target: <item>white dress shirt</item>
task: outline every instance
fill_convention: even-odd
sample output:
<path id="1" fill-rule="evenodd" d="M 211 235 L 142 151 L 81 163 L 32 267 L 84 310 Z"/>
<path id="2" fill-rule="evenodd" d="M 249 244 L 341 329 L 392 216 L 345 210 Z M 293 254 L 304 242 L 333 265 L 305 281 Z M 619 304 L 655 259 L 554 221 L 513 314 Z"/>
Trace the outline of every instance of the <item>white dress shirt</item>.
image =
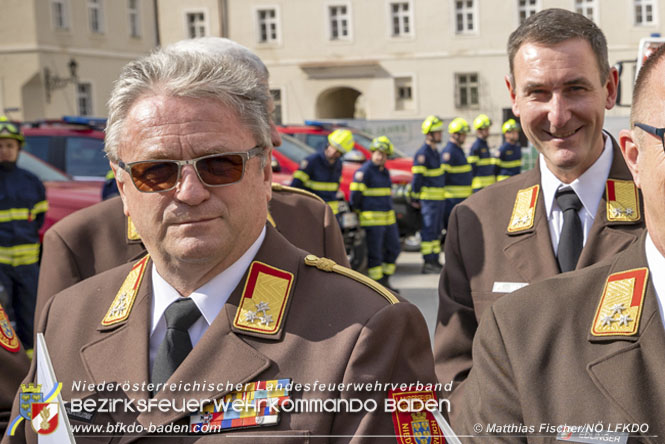
<path id="1" fill-rule="evenodd" d="M 189 297 L 193 300 L 203 315 L 188 330 L 193 347 L 197 344 L 207 329 L 212 323 L 224 306 L 228 298 L 242 278 L 262 244 L 266 234 L 266 228 L 264 227 L 258 238 L 242 256 L 233 264 L 193 292 Z M 150 366 L 151 372 L 153 363 L 159 348 L 166 335 L 166 324 L 164 313 L 168 306 L 181 296 L 178 291 L 169 284 L 159 273 L 153 263 L 152 270 L 152 279 L 153 289 L 150 346 Z"/>
<path id="2" fill-rule="evenodd" d="M 665 303 L 665 273 L 661 273 L 665 268 L 665 258 L 657 248 L 649 234 L 647 233 L 645 245 L 647 264 L 650 271 L 649 274 L 656 293 L 659 310 L 663 325 L 665 325 L 665 313 L 664 309 Z"/>
<path id="3" fill-rule="evenodd" d="M 583 206 L 578 212 L 582 225 L 585 245 L 602 197 L 613 160 L 613 148 L 611 138 L 604 134 L 605 140 L 603 151 L 597 160 L 579 177 L 569 184 L 563 184 L 549 169 L 542 154 L 539 155 L 539 164 L 541 171 L 541 181 L 543 196 L 553 250 L 556 254 L 563 224 L 563 213 L 556 201 L 555 196 L 559 188 L 572 188 L 579 198 Z"/>

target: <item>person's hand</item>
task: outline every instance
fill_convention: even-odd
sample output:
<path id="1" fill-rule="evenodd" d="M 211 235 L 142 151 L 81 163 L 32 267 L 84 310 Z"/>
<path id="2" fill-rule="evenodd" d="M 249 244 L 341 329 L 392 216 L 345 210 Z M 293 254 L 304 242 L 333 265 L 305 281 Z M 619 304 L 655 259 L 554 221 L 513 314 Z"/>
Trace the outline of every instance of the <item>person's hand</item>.
<path id="1" fill-rule="evenodd" d="M 411 200 L 411 202 L 410 203 L 413 208 L 420 209 L 421 207 L 421 205 L 420 200 Z"/>

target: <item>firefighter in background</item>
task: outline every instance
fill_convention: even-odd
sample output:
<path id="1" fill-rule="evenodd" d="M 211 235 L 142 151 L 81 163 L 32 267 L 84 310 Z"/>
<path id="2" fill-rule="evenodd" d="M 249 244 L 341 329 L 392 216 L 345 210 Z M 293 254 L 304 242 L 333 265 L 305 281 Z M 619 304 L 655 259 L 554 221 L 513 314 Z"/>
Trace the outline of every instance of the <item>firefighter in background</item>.
<path id="1" fill-rule="evenodd" d="M 473 124 L 477 137 L 470 150 L 467 162 L 471 165 L 473 178 L 472 181 L 472 190 L 474 193 L 496 182 L 495 169 L 495 159 L 491 155 L 487 140 L 490 131 L 491 121 L 489 117 L 484 114 L 480 114 L 474 119 Z"/>
<path id="2" fill-rule="evenodd" d="M 472 166 L 468 163 L 462 147 L 469 132 L 469 125 L 463 118 L 457 117 L 451 121 L 448 127 L 449 136 L 449 140 L 442 152 L 442 164 L 444 171 L 444 182 L 446 198 L 445 202 L 443 220 L 443 229 L 447 229 L 448 221 L 451 212 L 455 205 L 461 202 L 472 194 Z"/>
<path id="3" fill-rule="evenodd" d="M 421 209 L 422 222 L 421 237 L 421 251 L 424 261 L 422 269 L 423 274 L 440 273 L 442 266 L 439 260 L 441 249 L 440 239 L 444 209 L 445 190 L 444 173 L 439 150 L 442 140 L 443 122 L 437 116 L 431 115 L 422 122 L 422 132 L 425 136 L 425 141 L 421 148 L 416 152 L 412 168 L 413 177 L 412 181 L 413 205 Z"/>
<path id="4" fill-rule="evenodd" d="M 351 131 L 344 129 L 337 129 L 328 135 L 328 145 L 324 150 L 311 155 L 302 161 L 299 169 L 294 174 L 291 186 L 310 191 L 322 198 L 333 210 L 334 214 L 338 214 L 339 198 L 340 200 L 339 189 L 342 171 L 342 163 L 341 156 L 352 150 L 354 146 L 354 140 Z"/>
<path id="5" fill-rule="evenodd" d="M 27 350 L 33 349 L 33 324 L 39 269 L 39 262 L 40 241 L 38 232 L 43 223 L 48 206 L 45 195 L 45 188 L 39 178 L 16 165 L 20 150 L 24 142 L 24 138 L 18 126 L 3 116 L 0 119 L 0 284 L 4 287 L 11 302 L 11 307 L 6 307 L 13 312 L 17 335 Z"/>
<path id="6" fill-rule="evenodd" d="M 393 208 L 391 194 L 391 181 L 389 171 L 384 164 L 395 149 L 388 137 L 382 136 L 373 140 L 369 148 L 371 152 L 371 158 L 360 167 L 356 172 L 350 187 L 351 192 L 350 199 L 351 206 L 354 210 L 359 211 L 360 219 L 360 225 L 365 229 L 368 248 L 368 273 L 370 277 L 395 293 L 400 293 L 390 285 L 389 277 L 394 274 L 396 267 L 395 263 L 400 251 L 399 233 Z"/>
<path id="7" fill-rule="evenodd" d="M 497 180 L 500 181 L 508 178 L 521 172 L 521 147 L 519 143 L 519 135 L 520 127 L 515 120 L 511 118 L 502 124 L 502 130 L 505 140 L 499 149 L 499 155 L 497 165 Z"/>

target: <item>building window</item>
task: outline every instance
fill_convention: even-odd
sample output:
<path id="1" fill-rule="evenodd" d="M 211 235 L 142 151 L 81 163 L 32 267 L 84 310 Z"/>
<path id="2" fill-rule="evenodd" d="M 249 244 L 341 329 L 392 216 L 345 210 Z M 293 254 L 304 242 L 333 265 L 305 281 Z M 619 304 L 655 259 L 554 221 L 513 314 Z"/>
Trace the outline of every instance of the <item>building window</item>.
<path id="1" fill-rule="evenodd" d="M 596 9 L 596 0 L 575 0 L 575 12 L 583 15 L 591 20 L 596 21 L 595 13 Z"/>
<path id="2" fill-rule="evenodd" d="M 474 0 L 455 0 L 455 25 L 456 33 L 461 34 L 474 32 L 476 28 L 475 9 Z"/>
<path id="3" fill-rule="evenodd" d="M 279 36 L 279 16 L 276 8 L 265 8 L 257 10 L 259 38 L 259 43 L 278 43 L 280 39 Z"/>
<path id="4" fill-rule="evenodd" d="M 634 21 L 636 26 L 645 25 L 651 25 L 655 24 L 655 0 L 634 0 L 634 7 L 635 17 Z"/>
<path id="5" fill-rule="evenodd" d="M 413 94 L 413 81 L 411 77 L 396 77 L 395 80 L 395 110 L 411 110 L 415 109 L 414 105 Z"/>
<path id="6" fill-rule="evenodd" d="M 394 37 L 408 36 L 412 35 L 411 26 L 412 21 L 410 3 L 408 2 L 391 2 L 389 5 L 390 10 L 391 30 L 391 35 Z"/>
<path id="7" fill-rule="evenodd" d="M 88 0 L 88 7 L 90 30 L 94 33 L 104 33 L 103 24 L 103 11 L 102 0 Z"/>
<path id="8" fill-rule="evenodd" d="M 350 30 L 349 7 L 346 5 L 332 5 L 328 7 L 330 30 L 330 40 L 350 40 Z"/>
<path id="9" fill-rule="evenodd" d="M 92 99 L 92 87 L 90 83 L 77 83 L 77 94 L 78 114 L 82 116 L 93 116 Z"/>
<path id="10" fill-rule="evenodd" d="M 270 90 L 273 100 L 274 108 L 272 114 L 272 119 L 275 124 L 280 125 L 282 124 L 282 93 L 281 89 L 272 89 Z"/>
<path id="11" fill-rule="evenodd" d="M 521 24 L 529 17 L 534 14 L 539 10 L 538 0 L 518 0 L 518 4 L 519 22 Z"/>
<path id="12" fill-rule="evenodd" d="M 190 12 L 186 14 L 187 34 L 189 38 L 205 37 L 207 34 L 205 15 L 205 12 Z"/>
<path id="13" fill-rule="evenodd" d="M 131 37 L 140 37 L 141 32 L 140 25 L 140 14 L 138 0 L 128 0 L 128 14 L 130 34 Z"/>
<path id="14" fill-rule="evenodd" d="M 478 73 L 462 73 L 460 74 L 455 74 L 456 92 L 456 105 L 458 108 L 473 107 L 479 105 L 479 96 Z"/>
<path id="15" fill-rule="evenodd" d="M 52 0 L 51 3 L 52 20 L 54 28 L 61 30 L 65 30 L 69 29 L 69 21 L 68 0 Z"/>

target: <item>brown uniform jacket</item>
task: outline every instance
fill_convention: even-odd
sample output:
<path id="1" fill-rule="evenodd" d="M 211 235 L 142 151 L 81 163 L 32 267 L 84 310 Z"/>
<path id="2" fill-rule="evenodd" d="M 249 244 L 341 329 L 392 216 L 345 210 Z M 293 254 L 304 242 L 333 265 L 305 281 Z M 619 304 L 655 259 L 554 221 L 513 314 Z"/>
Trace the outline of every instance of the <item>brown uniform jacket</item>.
<path id="1" fill-rule="evenodd" d="M 124 216 L 121 199 L 116 197 L 79 211 L 64 219 L 49 229 L 44 236 L 42 257 L 35 314 L 35 326 L 39 321 L 39 316 L 49 298 L 60 291 L 84 279 L 133 260 L 145 254 L 145 249 L 137 234 L 131 235 L 128 219 Z M 273 195 L 269 205 L 272 222 L 283 235 L 296 246 L 321 257 L 327 257 L 344 266 L 348 266 L 348 259 L 345 252 L 344 243 L 339 226 L 329 206 L 314 195 L 273 183 Z"/>
<path id="2" fill-rule="evenodd" d="M 0 306 L 0 347 L 0 436 L 5 433 L 5 430 L 10 420 L 10 415 L 12 402 L 21 382 L 28 372 L 30 361 L 28 357 L 25 353 L 17 336 L 4 312 L 2 306 Z M 17 345 L 19 350 L 13 351 Z"/>
<path id="3" fill-rule="evenodd" d="M 427 326 L 418 308 L 407 302 L 399 301 L 389 292 L 382 294 L 357 281 L 333 272 L 327 272 L 305 264 L 306 252 L 295 247 L 268 224 L 266 237 L 254 260 L 293 274 L 293 283 L 281 330 L 275 335 L 243 332 L 233 326 L 247 276 L 242 279 L 217 317 L 191 352 L 171 377 L 168 382 L 241 383 L 289 378 L 295 383 L 313 383 L 332 384 L 358 382 L 436 382 Z M 101 324 L 133 265 L 126 264 L 90 278 L 56 295 L 47 305 L 39 329 L 44 332 L 57 380 L 63 383 L 63 399 L 106 397 L 123 398 L 125 393 L 72 392 L 72 381 L 103 382 L 149 382 L 148 336 L 151 314 L 152 282 L 148 266 L 128 318 L 109 327 Z M 281 413 L 280 423 L 275 427 L 233 431 L 229 436 L 266 433 L 276 437 L 269 442 L 329 442 L 325 437 L 316 439 L 308 435 L 343 435 L 342 441 L 360 442 L 371 440 L 356 435 L 394 435 L 391 415 L 383 410 L 384 391 L 370 393 L 380 406 L 375 413 L 352 414 L 312 413 Z M 166 424 L 184 417 L 184 413 L 161 413 L 157 411 L 149 413 L 97 413 L 91 421 L 96 424 L 119 422 L 130 424 L 137 420 L 143 425 Z M 185 392 L 159 392 L 155 398 L 196 399 L 220 399 L 228 390 L 210 391 L 204 389 Z M 318 399 L 355 397 L 350 391 L 313 391 L 293 392 L 292 398 Z M 36 442 L 36 435 L 22 424 L 18 435 L 7 442 Z M 130 392 L 128 396 L 147 399 L 148 392 Z M 200 442 L 218 442 L 219 436 L 200 437 Z M 26 379 L 33 380 L 34 366 Z M 261 441 L 244 438 L 243 443 Z M 15 399 L 14 413 L 19 409 Z M 77 438 L 78 443 L 90 442 Z M 395 442 L 395 437 L 383 441 Z"/>
<path id="4" fill-rule="evenodd" d="M 540 282 L 500 299 L 490 308 L 480 324 L 473 347 L 473 366 L 468 379 L 460 385 L 462 396 L 451 407 L 451 424 L 457 434 L 479 435 L 473 428 L 475 424 L 481 424 L 486 435 L 487 423 L 535 425 L 534 435 L 538 435 L 540 424 L 562 425 L 611 424 L 648 424 L 646 435 L 658 435 L 658 438 L 645 438 L 639 442 L 661 443 L 665 441 L 665 332 L 659 311 L 655 291 L 648 277 L 645 286 L 631 285 L 630 277 L 624 275 L 609 293 L 625 299 L 610 300 L 598 311 L 608 276 L 647 266 L 643 237 L 624 252 L 597 265 Z M 634 334 L 602 336 L 594 335 L 594 330 L 603 333 L 603 316 L 612 313 L 611 309 L 615 303 L 640 294 L 645 290 L 638 326 Z M 478 442 L 517 442 L 521 440 L 507 437 L 477 438 Z M 541 439 L 531 436 L 527 442 L 554 442 L 553 438 Z M 624 328 L 634 329 L 634 322 L 629 322 Z M 615 320 L 610 323 L 617 328 L 622 325 Z M 634 321 L 637 317 L 634 311 L 629 317 Z"/>
<path id="5" fill-rule="evenodd" d="M 532 283 L 558 274 L 559 270 L 552 244 L 541 190 L 538 194 L 533 225 L 530 229 L 513 232 L 508 231 L 518 191 L 540 184 L 540 170 L 537 163 L 534 169 L 493 185 L 473 195 L 455 207 L 451 215 L 444 248 L 445 262 L 439 284 L 439 307 L 435 337 L 434 351 L 437 375 L 443 384 L 453 380 L 459 383 L 466 377 L 471 366 L 471 351 L 473 338 L 482 314 L 495 301 L 506 293 L 493 292 L 495 282 Z M 637 239 L 644 226 L 642 216 L 635 222 L 609 221 L 607 215 L 607 193 L 604 193 L 576 269 L 594 264 L 619 252 Z M 613 160 L 608 179 L 633 181 L 618 147 L 614 144 Z"/>

